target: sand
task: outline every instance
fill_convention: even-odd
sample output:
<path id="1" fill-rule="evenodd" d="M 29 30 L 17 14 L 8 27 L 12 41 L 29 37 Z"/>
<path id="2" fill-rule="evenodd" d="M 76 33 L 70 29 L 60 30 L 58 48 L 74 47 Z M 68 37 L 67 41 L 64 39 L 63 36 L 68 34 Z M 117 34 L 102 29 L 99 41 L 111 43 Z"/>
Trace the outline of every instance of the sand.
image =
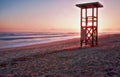
<path id="1" fill-rule="evenodd" d="M 120 77 L 120 34 L 111 34 L 109 35 L 101 36 L 99 39 L 99 45 L 95 47 L 88 47 L 80 48 L 79 45 L 79 38 L 75 38 L 73 39 L 56 42 L 49 43 L 40 45 L 35 45 L 23 47 L 14 48 L 10 49 L 4 49 L 0 50 L 0 77 Z"/>

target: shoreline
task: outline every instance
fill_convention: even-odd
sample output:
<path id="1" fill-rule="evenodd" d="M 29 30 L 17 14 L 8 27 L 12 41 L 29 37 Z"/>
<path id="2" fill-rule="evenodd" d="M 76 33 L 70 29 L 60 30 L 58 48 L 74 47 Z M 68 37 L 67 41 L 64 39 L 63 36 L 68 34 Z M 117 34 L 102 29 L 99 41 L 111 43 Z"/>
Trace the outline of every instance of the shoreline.
<path id="1" fill-rule="evenodd" d="M 73 38 L 71 39 L 62 40 L 50 42 L 41 44 L 36 44 L 23 46 L 16 47 L 6 48 L 0 48 L 0 52 L 3 51 L 5 51 L 17 49 L 28 49 L 26 48 L 30 49 L 28 48 L 32 49 L 30 48 L 42 47 L 51 45 L 60 44 L 62 43 L 60 42 L 70 41 L 68 40 L 72 41 L 70 40 L 76 40 L 77 39 L 79 41 L 80 38 Z M 115 33 L 111 34 L 107 34 L 103 35 L 104 34 L 100 35 L 99 34 L 99 39 L 104 37 L 105 36 L 114 35 L 118 35 L 120 33 L 113 34 Z"/>
<path id="2" fill-rule="evenodd" d="M 62 43 L 67 41 L 78 40 L 78 42 L 80 38 L 74 38 L 70 39 L 62 40 L 50 42 L 41 44 L 36 44 L 23 46 L 18 47 L 4 48 L 0 48 L 0 52 L 3 51 L 13 50 L 16 49 L 14 50 L 19 49 L 25 49 L 29 48 L 27 49 L 31 48 L 29 49 L 33 48 L 42 47 L 52 45 L 61 44 L 62 41 Z M 106 35 L 101 35 L 99 36 L 100 38 L 105 36 L 108 35 L 114 35 L 112 34 L 104 34 Z"/>
<path id="3" fill-rule="evenodd" d="M 65 43 L 73 42 L 76 41 L 74 40 L 79 41 L 80 38 L 73 38 L 71 39 L 63 40 L 59 41 L 49 42 L 50 43 L 37 44 L 24 46 L 17 47 L 7 48 L 2 48 L 1 47 L 0 52 L 5 51 L 13 51 L 14 49 L 17 50 L 15 49 L 19 50 L 24 49 L 29 49 L 40 48 L 48 46 L 59 45 Z"/>

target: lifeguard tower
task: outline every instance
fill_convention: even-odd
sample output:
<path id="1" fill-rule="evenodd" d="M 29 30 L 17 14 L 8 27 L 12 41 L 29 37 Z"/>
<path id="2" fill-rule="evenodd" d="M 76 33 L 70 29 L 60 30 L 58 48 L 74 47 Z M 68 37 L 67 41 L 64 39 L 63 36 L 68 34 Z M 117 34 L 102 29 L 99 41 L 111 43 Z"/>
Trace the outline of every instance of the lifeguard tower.
<path id="1" fill-rule="evenodd" d="M 91 3 L 77 4 L 75 5 L 80 8 L 81 8 L 81 13 L 80 17 L 81 21 L 80 23 L 81 29 L 81 38 L 80 40 L 81 44 L 80 42 L 81 47 L 84 45 L 88 46 L 86 45 L 94 46 L 98 45 L 98 8 L 100 8 L 104 6 L 98 2 L 93 2 Z"/>

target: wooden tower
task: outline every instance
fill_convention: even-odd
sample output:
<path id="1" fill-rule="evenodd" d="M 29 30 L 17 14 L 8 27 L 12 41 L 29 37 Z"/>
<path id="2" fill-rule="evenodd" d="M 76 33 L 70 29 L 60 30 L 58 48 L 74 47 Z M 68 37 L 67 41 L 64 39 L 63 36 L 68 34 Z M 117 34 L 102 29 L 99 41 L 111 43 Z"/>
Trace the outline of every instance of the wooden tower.
<path id="1" fill-rule="evenodd" d="M 81 21 L 80 23 L 81 29 L 81 38 L 80 40 L 81 44 L 80 42 L 81 47 L 84 45 L 89 45 L 94 46 L 98 45 L 98 8 L 103 7 L 103 5 L 98 2 L 94 2 L 92 3 L 79 4 L 75 5 L 80 8 L 81 8 L 81 17 L 80 15 L 81 19 L 80 17 Z"/>

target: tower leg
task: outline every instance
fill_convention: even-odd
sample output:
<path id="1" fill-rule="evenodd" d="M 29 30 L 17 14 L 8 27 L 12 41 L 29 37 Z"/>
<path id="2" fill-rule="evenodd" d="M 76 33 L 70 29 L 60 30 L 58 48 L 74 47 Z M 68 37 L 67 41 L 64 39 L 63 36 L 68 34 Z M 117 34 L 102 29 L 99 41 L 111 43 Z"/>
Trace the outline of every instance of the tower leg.
<path id="1" fill-rule="evenodd" d="M 82 30 L 82 17 L 83 13 L 82 15 L 83 11 L 82 13 L 83 9 L 81 7 L 81 16 L 80 14 L 81 18 L 81 22 L 80 27 L 81 25 L 81 32 Z M 83 44 L 82 37 L 82 31 L 80 34 L 81 38 L 80 41 L 80 45 L 82 48 L 82 42 Z"/>
<path id="2" fill-rule="evenodd" d="M 87 30 L 88 23 L 87 14 L 87 7 L 85 10 L 85 17 L 86 23 L 85 21 L 86 27 L 85 26 L 86 31 L 86 35 L 85 38 L 86 36 L 85 41 L 85 45 L 87 45 L 87 32 L 88 28 Z"/>
<path id="3" fill-rule="evenodd" d="M 81 48 L 82 47 L 83 41 L 81 39 L 80 44 Z"/>
<path id="4" fill-rule="evenodd" d="M 96 25 L 96 45 L 98 45 L 98 8 L 96 8 L 96 15 L 97 19 L 95 20 L 97 20 Z"/>
<path id="5" fill-rule="evenodd" d="M 92 8 L 92 46 L 94 46 L 94 8 Z"/>

